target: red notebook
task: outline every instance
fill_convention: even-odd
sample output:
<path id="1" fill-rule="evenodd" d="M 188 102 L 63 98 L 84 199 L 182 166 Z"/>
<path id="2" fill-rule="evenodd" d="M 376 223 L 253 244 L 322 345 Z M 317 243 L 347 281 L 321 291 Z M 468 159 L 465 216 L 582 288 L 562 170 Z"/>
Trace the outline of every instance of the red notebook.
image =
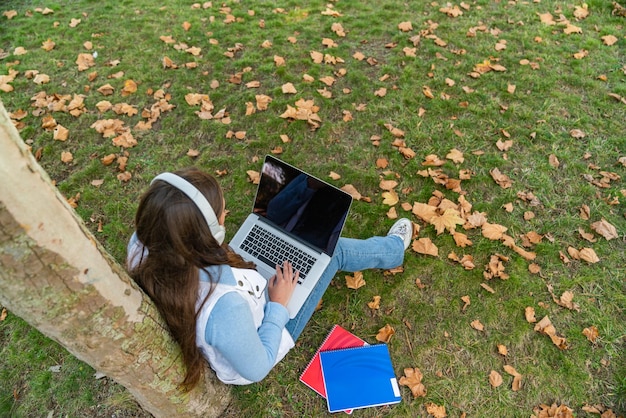
<path id="1" fill-rule="evenodd" d="M 319 352 L 323 351 L 364 346 L 366 342 L 356 336 L 338 325 L 334 325 L 328 335 L 315 354 L 310 362 L 304 370 L 300 377 L 300 381 L 312 389 L 326 399 L 326 394 L 320 360 Z M 344 412 L 351 414 L 352 410 Z"/>

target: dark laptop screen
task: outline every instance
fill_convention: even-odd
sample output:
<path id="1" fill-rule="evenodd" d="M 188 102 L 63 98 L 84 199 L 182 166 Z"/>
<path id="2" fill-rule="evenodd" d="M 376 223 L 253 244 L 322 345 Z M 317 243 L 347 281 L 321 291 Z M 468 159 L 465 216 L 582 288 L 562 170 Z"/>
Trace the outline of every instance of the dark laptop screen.
<path id="1" fill-rule="evenodd" d="M 323 251 L 332 256 L 349 210 L 352 200 L 349 194 L 298 169 L 268 154 L 263 165 L 254 205 L 254 213 L 262 217 L 301 240 Z"/>

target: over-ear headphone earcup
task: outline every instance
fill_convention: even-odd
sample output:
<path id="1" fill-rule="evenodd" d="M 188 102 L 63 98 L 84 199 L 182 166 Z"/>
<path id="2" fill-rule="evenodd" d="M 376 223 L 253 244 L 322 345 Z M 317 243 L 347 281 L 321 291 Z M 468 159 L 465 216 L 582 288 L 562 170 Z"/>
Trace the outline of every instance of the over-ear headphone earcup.
<path id="1" fill-rule="evenodd" d="M 225 236 L 225 230 L 224 226 L 220 225 L 217 219 L 215 212 L 203 194 L 198 189 L 185 179 L 173 173 L 166 172 L 158 175 L 151 182 L 151 184 L 158 180 L 163 181 L 178 189 L 190 198 L 198 208 L 204 217 L 212 235 L 220 245 L 224 242 Z"/>

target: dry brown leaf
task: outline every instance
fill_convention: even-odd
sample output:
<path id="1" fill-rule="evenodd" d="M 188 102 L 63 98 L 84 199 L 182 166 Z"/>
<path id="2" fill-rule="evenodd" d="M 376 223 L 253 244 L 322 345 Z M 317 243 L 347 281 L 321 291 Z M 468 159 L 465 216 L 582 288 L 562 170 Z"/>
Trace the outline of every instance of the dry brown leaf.
<path id="1" fill-rule="evenodd" d="M 495 290 L 485 283 L 481 283 L 480 286 L 488 292 L 494 294 L 495 294 Z"/>
<path id="2" fill-rule="evenodd" d="M 455 164 L 460 164 L 464 162 L 464 157 L 462 152 L 455 148 L 453 148 L 446 156 L 446 158 L 452 160 Z"/>
<path id="3" fill-rule="evenodd" d="M 433 403 L 429 403 L 425 405 L 426 407 L 427 413 L 431 415 L 435 418 L 443 418 L 447 417 L 446 409 L 444 405 L 440 406 Z"/>
<path id="4" fill-rule="evenodd" d="M 525 318 L 527 322 L 531 323 L 535 323 L 538 321 L 537 320 L 535 316 L 535 309 L 532 307 L 526 307 L 525 310 Z"/>
<path id="5" fill-rule="evenodd" d="M 376 336 L 376 340 L 380 342 L 387 343 L 389 343 L 392 337 L 395 333 L 395 329 L 387 323 L 383 328 L 379 329 L 379 330 Z"/>
<path id="6" fill-rule="evenodd" d="M 260 178 L 260 173 L 257 171 L 251 170 L 247 170 L 247 172 L 246 172 L 250 181 L 254 184 L 259 184 Z"/>
<path id="7" fill-rule="evenodd" d="M 497 372 L 495 370 L 491 370 L 490 374 L 489 375 L 489 382 L 492 387 L 496 388 L 500 386 L 503 382 L 502 376 Z"/>
<path id="8" fill-rule="evenodd" d="M 498 354 L 502 355 L 503 356 L 507 356 L 508 354 L 508 350 L 506 346 L 501 344 L 498 344 L 497 347 Z"/>
<path id="9" fill-rule="evenodd" d="M 412 213 L 420 218 L 426 222 L 430 222 L 437 214 L 437 207 L 418 202 L 415 202 L 412 209 Z"/>
<path id="10" fill-rule="evenodd" d="M 434 216 L 430 219 L 430 223 L 434 226 L 438 235 L 444 232 L 444 230 L 448 230 L 450 233 L 454 233 L 457 225 L 463 225 L 466 221 L 460 217 L 459 211 L 452 209 L 446 209 L 443 214 Z"/>
<path id="11" fill-rule="evenodd" d="M 495 168 L 489 171 L 493 179 L 500 187 L 505 188 L 503 189 L 510 188 L 512 185 L 512 180 L 506 175 L 500 172 L 499 168 Z"/>
<path id="12" fill-rule="evenodd" d="M 551 405 L 542 404 L 533 409 L 533 414 L 530 418 L 574 418 L 573 410 L 565 405 L 557 405 L 555 402 Z"/>
<path id="13" fill-rule="evenodd" d="M 471 303 L 470 296 L 468 295 L 464 295 L 466 296 L 462 296 L 461 299 L 464 303 L 463 307 L 462 308 L 463 313 L 466 309 Z"/>
<path id="14" fill-rule="evenodd" d="M 595 222 L 591 224 L 591 229 L 597 233 L 603 236 L 606 240 L 610 240 L 618 237 L 617 229 L 611 224 L 603 218 L 599 221 Z"/>
<path id="15" fill-rule="evenodd" d="M 368 307 L 371 309 L 375 310 L 380 309 L 380 306 L 381 296 L 377 295 L 375 296 L 374 296 L 372 301 L 367 303 Z"/>
<path id="16" fill-rule="evenodd" d="M 62 162 L 67 164 L 72 162 L 73 160 L 73 156 L 71 152 L 67 151 L 63 151 L 61 154 L 61 160 Z"/>
<path id="17" fill-rule="evenodd" d="M 426 396 L 427 391 L 425 387 L 422 383 L 423 376 L 419 368 L 404 368 L 404 375 L 400 379 L 398 384 L 409 387 L 412 393 L 414 398 L 422 397 Z"/>
<path id="18" fill-rule="evenodd" d="M 508 228 L 498 224 L 494 224 L 486 222 L 482 223 L 482 235 L 486 238 L 493 240 L 500 240 L 504 236 L 504 232 L 506 232 Z"/>
<path id="19" fill-rule="evenodd" d="M 479 320 L 475 320 L 470 323 L 471 327 L 479 331 L 484 331 L 484 326 Z"/>
<path id="20" fill-rule="evenodd" d="M 560 349 L 567 349 L 568 345 L 566 339 L 562 337 L 558 336 L 555 328 L 552 324 L 548 316 L 547 315 L 535 324 L 534 330 L 549 336 L 555 346 L 556 346 Z"/>
<path id="21" fill-rule="evenodd" d="M 595 251 L 591 248 L 586 247 L 581 249 L 578 253 L 579 258 L 591 264 L 599 262 L 600 260 Z"/>
<path id="22" fill-rule="evenodd" d="M 398 24 L 398 29 L 403 32 L 408 32 L 412 30 L 413 30 L 412 25 L 413 24 L 409 21 L 405 21 Z"/>
<path id="23" fill-rule="evenodd" d="M 355 290 L 366 285 L 366 283 L 363 277 L 363 273 L 359 271 L 356 271 L 353 276 L 347 275 L 345 276 L 346 284 L 347 287 Z"/>
<path id="24" fill-rule="evenodd" d="M 430 238 L 420 238 L 420 239 L 413 241 L 412 248 L 415 252 L 426 255 L 430 255 L 436 257 L 438 256 L 438 249 L 436 245 L 431 242 Z"/>
<path id="25" fill-rule="evenodd" d="M 599 331 L 598 331 L 597 327 L 593 326 L 583 329 L 582 333 L 590 342 L 595 343 L 599 335 Z"/>
<path id="26" fill-rule="evenodd" d="M 61 141 L 65 141 L 68 139 L 69 135 L 69 130 L 61 125 L 57 124 L 54 129 L 53 134 L 53 139 L 56 140 Z"/>
<path id="27" fill-rule="evenodd" d="M 352 184 L 347 184 L 343 186 L 342 185 L 341 189 L 351 195 L 353 199 L 358 201 L 362 199 L 362 195 L 358 191 Z"/>

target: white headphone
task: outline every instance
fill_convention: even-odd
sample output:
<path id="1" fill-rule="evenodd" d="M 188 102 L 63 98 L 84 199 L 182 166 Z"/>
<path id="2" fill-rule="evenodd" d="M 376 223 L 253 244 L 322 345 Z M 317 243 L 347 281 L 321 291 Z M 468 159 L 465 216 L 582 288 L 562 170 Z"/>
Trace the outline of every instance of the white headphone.
<path id="1" fill-rule="evenodd" d="M 166 172 L 160 174 L 153 179 L 150 184 L 152 185 L 157 180 L 163 181 L 173 186 L 181 191 L 191 199 L 202 213 L 213 236 L 220 245 L 223 243 L 225 236 L 225 230 L 224 226 L 220 225 L 215 214 L 215 212 L 205 197 L 198 189 L 185 179 L 173 173 Z"/>

